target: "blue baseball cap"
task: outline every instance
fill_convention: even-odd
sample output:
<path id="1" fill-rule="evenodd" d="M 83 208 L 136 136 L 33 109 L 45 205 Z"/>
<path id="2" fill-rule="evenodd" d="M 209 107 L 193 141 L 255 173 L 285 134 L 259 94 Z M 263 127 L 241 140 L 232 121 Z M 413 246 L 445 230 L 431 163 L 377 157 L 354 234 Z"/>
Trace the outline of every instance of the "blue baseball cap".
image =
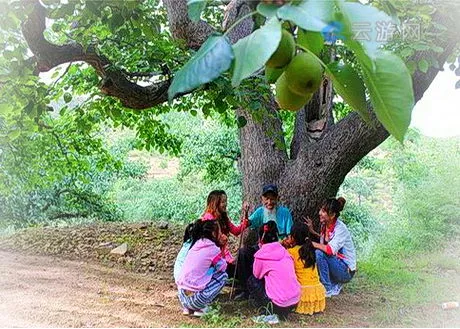
<path id="1" fill-rule="evenodd" d="M 276 185 L 274 184 L 268 184 L 264 186 L 263 185 L 262 194 L 263 195 L 264 195 L 268 193 L 275 193 L 273 194 L 278 195 L 278 189 Z"/>

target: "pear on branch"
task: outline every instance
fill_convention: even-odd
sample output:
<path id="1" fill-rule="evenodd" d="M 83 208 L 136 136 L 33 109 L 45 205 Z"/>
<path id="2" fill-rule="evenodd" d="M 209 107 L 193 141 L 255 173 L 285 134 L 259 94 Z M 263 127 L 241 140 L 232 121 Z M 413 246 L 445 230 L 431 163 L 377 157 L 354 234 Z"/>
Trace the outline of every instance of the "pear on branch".
<path id="1" fill-rule="evenodd" d="M 284 71 L 285 68 L 278 68 L 266 67 L 265 70 L 265 77 L 268 83 L 275 83 Z"/>
<path id="2" fill-rule="evenodd" d="M 309 53 L 303 52 L 296 55 L 288 65 L 285 71 L 286 78 L 289 85 L 289 89 L 294 93 L 301 95 L 314 93 L 319 87 L 322 81 L 323 69 L 319 60 L 313 55 Z"/>
<path id="3" fill-rule="evenodd" d="M 311 93 L 306 93 L 302 95 L 297 94 L 291 91 L 289 87 L 289 82 L 285 73 L 283 73 L 276 82 L 276 93 L 275 98 L 277 102 L 281 109 L 292 111 L 296 111 L 300 109 L 309 102 L 313 94 Z"/>
<path id="4" fill-rule="evenodd" d="M 285 66 L 290 62 L 293 57 L 295 53 L 295 41 L 293 36 L 287 31 L 283 29 L 282 32 L 282 37 L 279 44 L 277 49 L 266 63 L 266 67 L 277 68 L 281 68 Z"/>

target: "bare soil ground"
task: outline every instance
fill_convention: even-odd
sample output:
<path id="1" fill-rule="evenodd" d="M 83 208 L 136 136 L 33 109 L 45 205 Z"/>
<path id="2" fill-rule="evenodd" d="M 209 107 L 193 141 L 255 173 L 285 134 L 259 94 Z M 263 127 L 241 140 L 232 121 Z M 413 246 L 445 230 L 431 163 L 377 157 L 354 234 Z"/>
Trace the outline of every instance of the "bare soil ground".
<path id="1" fill-rule="evenodd" d="M 240 327 L 255 326 L 251 319 L 256 311 L 245 302 L 228 301 L 229 287 L 225 288 L 218 301 L 220 309 L 204 320 L 185 316 L 181 314 L 170 269 L 164 269 L 162 276 L 158 267 L 152 272 L 136 273 L 126 267 L 126 262 L 114 267 L 112 263 L 102 264 L 97 258 L 65 259 L 60 255 L 33 255 L 30 250 L 26 253 L 0 244 L 0 327 L 190 327 L 219 327 L 236 326 Z M 459 248 L 454 245 L 433 258 L 422 259 L 427 291 L 433 291 L 433 296 L 423 302 L 405 306 L 399 302 L 398 291 L 373 291 L 366 288 L 366 276 L 358 272 L 351 285 L 339 296 L 328 299 L 326 311 L 322 314 L 311 316 L 294 315 L 286 322 L 276 326 L 289 327 L 455 327 L 460 326 L 460 308 L 445 311 L 440 308 L 440 301 L 459 300 L 460 294 Z"/>

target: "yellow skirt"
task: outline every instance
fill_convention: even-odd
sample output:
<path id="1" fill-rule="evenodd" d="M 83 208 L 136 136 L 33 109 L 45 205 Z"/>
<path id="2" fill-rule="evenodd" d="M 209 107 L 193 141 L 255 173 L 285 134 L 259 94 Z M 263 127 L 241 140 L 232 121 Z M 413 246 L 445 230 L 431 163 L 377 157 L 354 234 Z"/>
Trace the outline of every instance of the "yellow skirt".
<path id="1" fill-rule="evenodd" d="M 326 303 L 325 296 L 325 287 L 320 283 L 315 285 L 307 285 L 301 286 L 302 289 L 301 298 L 297 306 L 295 311 L 296 313 L 307 314 L 311 315 L 315 313 L 322 312 L 325 310 Z"/>

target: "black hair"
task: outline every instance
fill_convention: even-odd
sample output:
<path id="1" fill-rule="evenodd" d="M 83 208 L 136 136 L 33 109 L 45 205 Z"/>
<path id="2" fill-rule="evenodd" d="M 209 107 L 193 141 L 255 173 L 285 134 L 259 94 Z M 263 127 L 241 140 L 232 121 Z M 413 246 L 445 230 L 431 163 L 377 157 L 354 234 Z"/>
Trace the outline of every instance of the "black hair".
<path id="1" fill-rule="evenodd" d="M 299 250 L 299 258 L 303 263 L 305 268 L 315 267 L 316 259 L 315 249 L 310 239 L 309 232 L 307 225 L 303 223 L 296 223 L 292 226 L 290 235 L 294 239 L 295 245 L 301 246 Z"/>
<path id="2" fill-rule="evenodd" d="M 194 226 L 195 223 L 191 223 L 186 226 L 184 234 L 183 239 L 183 241 L 184 243 L 189 241 L 192 240 L 192 237 Z"/>
<path id="3" fill-rule="evenodd" d="M 268 221 L 268 222 L 262 225 L 259 229 L 259 238 L 264 244 L 278 241 L 278 230 L 277 225 L 275 221 Z"/>
<path id="4" fill-rule="evenodd" d="M 223 196 L 227 197 L 225 190 L 213 190 L 208 194 L 206 212 L 208 212 L 215 216 L 219 224 L 221 230 L 224 235 L 229 235 L 230 231 L 230 226 L 229 224 L 230 220 L 228 216 L 227 212 L 220 212 L 218 208 L 220 203 Z"/>
<path id="5" fill-rule="evenodd" d="M 219 228 L 217 222 L 218 221 L 213 220 L 201 221 L 203 220 L 198 220 L 193 224 L 192 237 L 192 246 L 197 241 L 200 239 L 204 239 L 205 238 L 210 240 L 216 244 L 217 245 L 218 245 L 217 238 Z"/>
<path id="6" fill-rule="evenodd" d="M 322 209 L 326 211 L 329 215 L 335 214 L 336 219 L 340 216 L 340 211 L 342 211 L 346 202 L 345 198 L 341 197 L 340 197 L 336 199 L 334 198 L 329 198 L 323 201 L 321 208 Z"/>
<path id="7" fill-rule="evenodd" d="M 253 229 L 249 228 L 243 232 L 244 236 L 243 237 L 243 244 L 246 248 L 247 247 L 257 246 L 258 242 L 258 231 L 255 229 Z"/>

